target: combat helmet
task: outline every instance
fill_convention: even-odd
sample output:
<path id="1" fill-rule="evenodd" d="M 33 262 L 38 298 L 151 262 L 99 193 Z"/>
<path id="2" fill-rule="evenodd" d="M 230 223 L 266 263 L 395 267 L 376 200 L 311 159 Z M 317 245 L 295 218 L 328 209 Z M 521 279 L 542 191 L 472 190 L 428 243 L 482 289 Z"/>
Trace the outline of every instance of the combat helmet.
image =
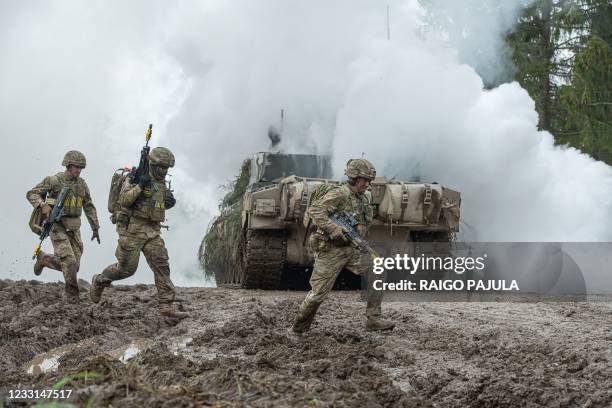
<path id="1" fill-rule="evenodd" d="M 363 178 L 370 181 L 374 180 L 376 176 L 376 172 L 375 168 L 371 162 L 362 158 L 357 159 L 350 159 L 347 163 L 345 173 L 349 178 Z"/>
<path id="2" fill-rule="evenodd" d="M 79 151 L 71 150 L 66 153 L 64 157 L 62 162 L 62 166 L 67 167 L 71 165 L 77 166 L 81 168 L 86 168 L 86 159 L 84 154 Z"/>
<path id="3" fill-rule="evenodd" d="M 162 147 L 157 147 L 152 149 L 149 155 L 149 160 L 152 165 L 157 165 L 165 167 L 173 167 L 175 163 L 175 158 L 172 152 L 168 148 Z"/>

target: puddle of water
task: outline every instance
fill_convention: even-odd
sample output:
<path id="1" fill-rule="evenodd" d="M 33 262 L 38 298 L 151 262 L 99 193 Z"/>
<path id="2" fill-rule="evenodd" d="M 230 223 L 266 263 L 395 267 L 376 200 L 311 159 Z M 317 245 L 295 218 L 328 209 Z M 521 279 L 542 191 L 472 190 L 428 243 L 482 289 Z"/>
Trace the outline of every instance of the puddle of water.
<path id="1" fill-rule="evenodd" d="M 27 369 L 27 373 L 31 375 L 37 375 L 48 372 L 56 370 L 59 366 L 59 359 L 63 354 L 53 356 L 49 356 L 46 358 L 42 355 L 36 356 L 31 362 L 31 363 Z"/>
<path id="2" fill-rule="evenodd" d="M 154 341 L 149 339 L 143 338 L 139 338 L 141 339 L 136 339 L 130 343 L 119 348 L 109 351 L 108 354 L 112 357 L 120 361 L 125 364 L 140 353 L 150 348 L 154 345 Z"/>
<path id="3" fill-rule="evenodd" d="M 168 348 L 172 351 L 174 355 L 178 355 L 178 354 L 183 352 L 187 347 L 189 343 L 193 340 L 193 338 L 189 336 L 185 336 L 181 337 L 178 337 L 171 339 L 170 343 L 168 344 Z"/>
<path id="4" fill-rule="evenodd" d="M 99 347 L 94 344 L 93 339 L 87 339 L 78 343 L 68 344 L 38 355 L 33 358 L 25 368 L 28 373 L 32 375 L 37 375 L 57 370 L 59 366 L 59 359 L 67 353 L 76 351 L 85 347 Z M 168 339 L 166 344 L 171 352 L 175 355 L 180 355 L 197 360 L 206 359 L 213 359 L 221 356 L 240 355 L 241 353 L 201 352 L 203 351 L 196 352 L 188 346 L 193 340 L 193 336 L 181 336 Z M 154 340 L 146 338 L 138 338 L 122 346 L 106 352 L 111 357 L 120 361 L 125 364 L 131 359 L 135 357 L 142 352 L 150 348 L 156 343 Z M 100 353 L 105 352 L 100 349 Z"/>
<path id="5" fill-rule="evenodd" d="M 128 346 L 119 360 L 123 363 L 125 363 L 130 359 L 136 356 L 142 350 L 134 345 L 133 346 L 132 344 Z"/>
<path id="6" fill-rule="evenodd" d="M 56 348 L 44 353 L 37 354 L 25 367 L 26 372 L 31 375 L 37 375 L 54 371 L 58 369 L 59 365 L 59 359 L 66 354 L 82 347 L 87 347 L 91 345 L 91 341 L 87 338 L 86 340 L 76 343 L 67 344 Z"/>
<path id="7" fill-rule="evenodd" d="M 59 364 L 59 359 L 66 354 L 87 347 L 97 347 L 92 339 L 86 339 L 80 342 L 64 345 L 50 351 L 36 355 L 25 367 L 26 372 L 31 375 L 37 375 L 58 370 Z M 136 356 L 141 352 L 148 349 L 153 346 L 155 342 L 152 339 L 140 338 L 134 340 L 130 343 L 105 353 L 125 364 L 129 360 Z M 100 349 L 100 353 L 105 352 Z M 188 343 L 188 340 L 183 347 Z"/>

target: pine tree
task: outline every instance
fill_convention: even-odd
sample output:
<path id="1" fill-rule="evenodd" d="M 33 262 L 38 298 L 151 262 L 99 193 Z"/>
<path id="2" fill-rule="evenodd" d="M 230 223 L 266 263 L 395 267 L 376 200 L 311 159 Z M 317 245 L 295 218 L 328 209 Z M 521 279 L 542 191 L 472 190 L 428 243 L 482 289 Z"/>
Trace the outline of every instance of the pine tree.
<path id="1" fill-rule="evenodd" d="M 612 55 L 611 51 L 612 31 L 612 5 L 609 0 L 536 0 L 522 15 L 513 33 L 506 40 L 514 52 L 513 59 L 517 68 L 515 78 L 530 94 L 535 101 L 539 117 L 539 128 L 550 131 L 555 137 L 556 143 L 574 146 L 600 160 L 612 163 L 612 84 Z"/>
<path id="2" fill-rule="evenodd" d="M 536 0 L 521 16 L 515 29 L 507 38 L 507 43 L 513 51 L 513 60 L 517 69 L 514 79 L 518 81 L 529 93 L 536 103 L 536 108 L 539 114 L 539 128 L 553 132 L 553 118 L 555 111 L 555 96 L 560 79 L 565 73 L 565 60 L 556 58 L 565 44 L 560 41 L 561 32 L 558 28 L 565 15 L 565 7 L 560 1 L 546 0 Z"/>
<path id="3" fill-rule="evenodd" d="M 579 32 L 580 40 L 572 50 L 574 58 L 568 84 L 559 88 L 559 114 L 557 120 L 557 142 L 570 144 L 591 155 L 596 159 L 612 164 L 612 4 L 607 0 L 586 0 L 579 2 L 577 10 L 580 16 L 575 19 L 575 31 Z"/>

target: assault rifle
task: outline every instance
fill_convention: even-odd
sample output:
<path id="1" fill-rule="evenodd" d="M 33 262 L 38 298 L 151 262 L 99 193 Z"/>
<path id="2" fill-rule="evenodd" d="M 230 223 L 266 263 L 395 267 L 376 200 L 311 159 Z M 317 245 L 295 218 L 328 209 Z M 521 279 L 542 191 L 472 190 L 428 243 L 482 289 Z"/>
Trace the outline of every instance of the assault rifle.
<path id="1" fill-rule="evenodd" d="M 32 259 L 35 259 L 41 248 L 42 243 L 49 235 L 52 227 L 54 223 L 59 222 L 64 215 L 64 207 L 66 196 L 69 190 L 68 186 L 63 187 L 58 196 L 55 200 L 55 203 L 51 212 L 47 218 L 43 223 L 41 227 L 41 231 L 39 237 L 40 241 L 35 248 L 34 253 Z"/>
<path id="2" fill-rule="evenodd" d="M 380 256 L 370 245 L 364 238 L 360 236 L 356 229 L 358 222 L 354 215 L 346 211 L 333 213 L 329 217 L 334 223 L 342 228 L 348 240 L 360 250 L 360 251 L 369 253 L 372 258 L 379 258 Z"/>
<path id="3" fill-rule="evenodd" d="M 131 184 L 139 184 L 143 176 L 149 174 L 149 158 L 150 148 L 148 144 L 152 134 L 152 124 L 149 124 L 148 130 L 147 130 L 145 138 L 146 142 L 141 151 L 140 160 L 138 167 L 132 169 L 129 175 L 130 180 Z"/>

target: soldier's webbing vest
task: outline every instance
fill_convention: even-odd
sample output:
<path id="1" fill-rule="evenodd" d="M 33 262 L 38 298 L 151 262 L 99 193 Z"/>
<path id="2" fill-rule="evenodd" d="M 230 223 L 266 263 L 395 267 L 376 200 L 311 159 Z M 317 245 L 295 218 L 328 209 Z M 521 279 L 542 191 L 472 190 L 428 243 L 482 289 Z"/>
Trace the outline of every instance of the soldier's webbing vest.
<path id="1" fill-rule="evenodd" d="M 133 216 L 149 220 L 155 222 L 163 222 L 165 219 L 165 193 L 166 187 L 165 182 L 159 182 L 151 180 L 151 187 L 144 188 L 139 197 L 131 208 Z"/>
<path id="2" fill-rule="evenodd" d="M 366 227 L 370 225 L 372 220 L 372 209 L 369 196 L 365 194 L 363 195 L 357 195 L 352 192 L 348 185 L 344 184 L 336 188 L 329 190 L 326 194 L 334 192 L 342 197 L 335 208 L 326 210 L 343 212 L 344 211 L 354 215 L 357 220 L 359 225 Z M 315 252 L 324 250 L 332 246 L 345 246 L 349 244 L 345 243 L 341 243 L 336 241 L 332 241 L 327 233 L 320 228 L 316 228 L 316 233 L 310 235 L 310 243 L 311 249 Z M 316 205 L 326 196 L 324 195 L 313 202 L 313 205 Z"/>
<path id="3" fill-rule="evenodd" d="M 331 188 L 323 195 L 314 200 L 312 204 L 315 205 L 323 199 L 328 192 L 335 191 L 343 196 L 334 211 L 345 211 L 354 215 L 357 220 L 359 225 L 368 226 L 372 223 L 373 210 L 370 202 L 370 198 L 368 194 L 357 195 L 352 192 L 347 184 L 340 185 L 342 186 Z M 319 234 L 323 235 L 327 235 L 323 230 L 316 228 Z"/>
<path id="4" fill-rule="evenodd" d="M 347 184 L 340 187 L 346 189 L 348 195 L 347 199 L 342 201 L 339 206 L 338 210 L 345 211 L 354 214 L 359 224 L 366 225 L 370 225 L 372 220 L 372 210 L 369 197 L 365 194 L 361 195 L 356 195 L 352 193 Z"/>
<path id="5" fill-rule="evenodd" d="M 65 217 L 80 217 L 82 213 L 83 202 L 85 197 L 85 187 L 78 177 L 75 181 L 67 180 L 65 173 L 59 173 L 54 176 L 58 183 L 52 183 L 58 187 L 49 192 L 46 202 L 51 205 L 55 205 L 55 200 L 61 190 L 64 186 L 68 186 L 69 190 L 64 201 L 64 211 Z"/>

